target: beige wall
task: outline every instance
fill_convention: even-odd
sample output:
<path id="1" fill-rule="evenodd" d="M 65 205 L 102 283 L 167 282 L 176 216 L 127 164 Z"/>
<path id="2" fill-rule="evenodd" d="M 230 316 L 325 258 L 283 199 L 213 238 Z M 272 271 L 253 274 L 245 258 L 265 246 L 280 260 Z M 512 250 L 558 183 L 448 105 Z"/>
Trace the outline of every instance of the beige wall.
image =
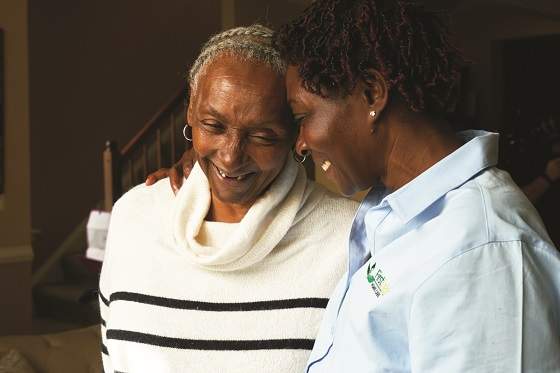
<path id="1" fill-rule="evenodd" d="M 123 147 L 152 115 L 156 113 L 182 85 L 186 69 L 199 50 L 201 42 L 220 29 L 220 0 L 197 1 L 179 0 L 153 1 L 149 0 L 123 1 L 29 0 L 30 40 L 31 128 L 32 224 L 40 233 L 35 246 L 38 263 L 43 261 L 88 213 L 102 197 L 102 151 L 106 139 L 114 139 Z"/>
<path id="2" fill-rule="evenodd" d="M 32 257 L 31 238 L 29 155 L 29 114 L 28 71 L 28 41 L 27 0 L 2 0 L 0 4 L 0 28 L 4 29 L 5 109 L 5 151 L 6 181 L 5 190 L 0 207 L 0 334 L 25 332 L 29 330 L 31 313 L 30 274 L 30 262 Z"/>

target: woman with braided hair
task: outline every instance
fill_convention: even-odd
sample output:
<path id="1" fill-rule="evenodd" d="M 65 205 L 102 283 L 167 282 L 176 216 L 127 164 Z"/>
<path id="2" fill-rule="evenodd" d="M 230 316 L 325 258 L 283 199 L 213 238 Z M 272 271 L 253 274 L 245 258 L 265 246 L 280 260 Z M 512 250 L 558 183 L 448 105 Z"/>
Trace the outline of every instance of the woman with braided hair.
<path id="1" fill-rule="evenodd" d="M 296 150 L 311 157 L 346 195 L 372 187 L 358 210 L 350 233 L 348 270 L 330 300 L 306 372 L 560 372 L 560 257 L 549 238 L 536 211 L 507 174 L 497 168 L 497 134 L 480 131 L 452 132 L 453 125 L 443 119 L 457 99 L 459 71 L 462 63 L 461 55 L 450 43 L 444 23 L 415 2 L 395 0 L 316 0 L 302 15 L 279 30 L 276 43 L 289 64 L 286 76 L 288 101 L 300 127 Z"/>
<path id="2" fill-rule="evenodd" d="M 168 180 L 162 180 L 150 187 L 140 185 L 125 194 L 114 206 L 100 281 L 100 304 L 102 320 L 103 360 L 105 372 L 298 372 L 304 369 L 329 296 L 346 267 L 345 242 L 356 207 L 355 203 L 332 194 L 307 179 L 304 170 L 292 157 L 291 153 L 297 133 L 286 100 L 284 76 L 286 66 L 271 42 L 271 30 L 255 25 L 231 29 L 215 36 L 204 45 L 189 74 L 190 96 L 184 131 L 186 141 L 191 141 L 197 162 L 175 197 Z"/>

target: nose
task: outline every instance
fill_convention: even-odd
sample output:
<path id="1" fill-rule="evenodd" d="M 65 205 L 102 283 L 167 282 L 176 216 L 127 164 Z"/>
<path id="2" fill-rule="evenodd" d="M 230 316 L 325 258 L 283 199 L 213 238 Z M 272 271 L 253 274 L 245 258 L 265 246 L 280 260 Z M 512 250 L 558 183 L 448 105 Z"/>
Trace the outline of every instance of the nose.
<path id="1" fill-rule="evenodd" d="M 229 171 L 233 171 L 242 164 L 243 160 L 245 156 L 245 148 L 241 137 L 237 134 L 228 134 L 224 136 L 224 140 L 222 145 L 218 153 L 221 165 Z"/>
<path id="2" fill-rule="evenodd" d="M 301 131 L 300 131 L 296 140 L 295 149 L 296 153 L 302 156 L 303 156 L 311 151 L 310 150 L 303 136 Z"/>

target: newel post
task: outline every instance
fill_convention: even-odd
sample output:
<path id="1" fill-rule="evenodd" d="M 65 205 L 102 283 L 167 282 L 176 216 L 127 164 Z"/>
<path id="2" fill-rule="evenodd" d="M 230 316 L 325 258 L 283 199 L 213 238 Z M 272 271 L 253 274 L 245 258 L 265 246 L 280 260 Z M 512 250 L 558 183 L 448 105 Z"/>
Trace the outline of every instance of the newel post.
<path id="1" fill-rule="evenodd" d="M 121 176 L 120 163 L 120 154 L 116 142 L 108 140 L 105 145 L 105 148 L 103 152 L 103 168 L 104 190 L 104 200 L 103 207 L 105 211 L 110 212 L 114 203 L 120 196 L 122 192 L 121 189 L 121 181 L 120 174 Z"/>

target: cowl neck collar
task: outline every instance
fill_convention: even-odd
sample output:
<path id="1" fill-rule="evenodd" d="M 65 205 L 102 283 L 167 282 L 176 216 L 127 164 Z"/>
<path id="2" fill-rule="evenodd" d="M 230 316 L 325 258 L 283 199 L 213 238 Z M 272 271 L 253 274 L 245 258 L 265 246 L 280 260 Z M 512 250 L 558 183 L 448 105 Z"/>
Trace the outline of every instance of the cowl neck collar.
<path id="1" fill-rule="evenodd" d="M 245 268 L 259 262 L 273 250 L 287 233 L 296 220 L 296 215 L 306 199 L 306 180 L 305 170 L 289 157 L 286 165 L 267 190 L 251 207 L 230 236 L 224 237 L 218 247 L 203 246 L 197 239 L 198 234 L 210 207 L 211 197 L 208 179 L 198 164 L 194 166 L 188 178 L 180 189 L 172 206 L 171 226 L 175 247 L 194 264 L 209 270 L 222 271 L 232 271 Z"/>

